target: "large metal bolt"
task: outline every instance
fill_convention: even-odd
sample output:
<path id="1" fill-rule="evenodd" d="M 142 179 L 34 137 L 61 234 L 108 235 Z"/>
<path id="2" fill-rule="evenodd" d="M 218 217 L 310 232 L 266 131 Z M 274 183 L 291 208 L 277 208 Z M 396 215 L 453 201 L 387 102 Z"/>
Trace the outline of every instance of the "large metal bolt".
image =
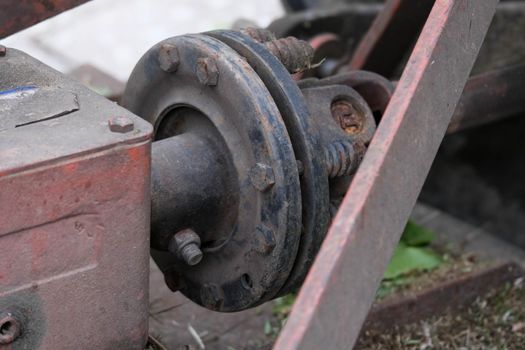
<path id="1" fill-rule="evenodd" d="M 108 124 L 110 131 L 117 133 L 127 133 L 134 130 L 134 123 L 130 118 L 121 116 L 116 116 L 118 117 L 113 117 L 108 120 Z"/>
<path id="2" fill-rule="evenodd" d="M 291 73 L 296 73 L 310 68 L 311 66 L 314 55 L 314 50 L 308 42 L 292 37 L 289 37 L 267 42 L 264 45 L 274 56 L 278 58 L 287 70 Z"/>
<path id="3" fill-rule="evenodd" d="M 197 265 L 201 261 L 203 257 L 203 253 L 200 248 L 201 243 L 200 238 L 193 230 L 189 229 L 184 229 L 175 234 L 170 241 L 168 248 L 170 252 L 186 262 L 188 265 L 192 266 Z"/>
<path id="4" fill-rule="evenodd" d="M 358 142 L 352 143 L 348 141 L 337 141 L 328 145 L 325 149 L 325 155 L 328 174 L 330 178 L 340 177 L 354 174 L 363 157 L 366 147 Z"/>
<path id="5" fill-rule="evenodd" d="M 355 134 L 360 132 L 363 128 L 363 116 L 359 113 L 358 113 L 350 102 L 343 100 L 339 100 L 332 103 L 331 108 L 331 112 L 332 116 L 344 131 L 345 131 L 349 134 Z"/>
<path id="6" fill-rule="evenodd" d="M 213 58 L 205 57 L 207 58 L 200 58 L 197 60 L 196 73 L 198 79 L 201 84 L 209 86 L 216 86 L 218 83 L 219 75 L 219 71 L 216 62 Z"/>
<path id="7" fill-rule="evenodd" d="M 261 223 L 256 229 L 254 233 L 255 245 L 255 249 L 260 253 L 266 255 L 270 253 L 276 246 L 276 242 L 274 233 L 272 229 Z"/>
<path id="8" fill-rule="evenodd" d="M 175 72 L 178 68 L 180 64 L 180 58 L 178 50 L 176 46 L 168 43 L 165 43 L 160 46 L 158 53 L 158 60 L 160 68 L 165 71 L 171 73 Z"/>
<path id="9" fill-rule="evenodd" d="M 242 33 L 250 37 L 254 40 L 260 43 L 264 43 L 270 41 L 276 40 L 276 38 L 274 34 L 268 30 L 263 28 L 247 27 L 249 28 L 245 28 L 241 29 L 241 33 Z"/>
<path id="10" fill-rule="evenodd" d="M 0 317 L 0 344 L 5 345 L 13 343 L 17 339 L 20 334 L 21 330 L 21 326 L 18 320 L 10 313 L 3 313 Z"/>
<path id="11" fill-rule="evenodd" d="M 1 45 L 0 46 L 0 57 L 5 57 L 7 53 L 7 48 L 5 46 Z"/>

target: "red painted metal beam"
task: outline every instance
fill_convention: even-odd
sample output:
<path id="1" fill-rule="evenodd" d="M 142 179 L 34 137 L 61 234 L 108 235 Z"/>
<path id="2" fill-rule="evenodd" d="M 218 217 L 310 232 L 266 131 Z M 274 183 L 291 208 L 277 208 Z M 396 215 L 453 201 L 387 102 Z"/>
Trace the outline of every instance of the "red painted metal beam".
<path id="1" fill-rule="evenodd" d="M 22 30 L 65 11 L 89 1 L 90 0 L 2 0 L 0 3 L 0 39 Z"/>
<path id="2" fill-rule="evenodd" d="M 357 337 L 375 296 L 376 291 L 439 147 L 496 8 L 497 0 L 437 0 L 366 155 L 351 185 L 294 306 L 288 321 L 274 348 L 278 350 L 351 349 Z"/>

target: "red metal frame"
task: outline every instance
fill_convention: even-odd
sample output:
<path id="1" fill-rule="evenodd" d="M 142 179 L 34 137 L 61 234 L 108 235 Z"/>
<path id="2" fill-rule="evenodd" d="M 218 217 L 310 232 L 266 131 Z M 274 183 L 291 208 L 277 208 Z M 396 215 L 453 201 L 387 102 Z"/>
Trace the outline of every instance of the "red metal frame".
<path id="1" fill-rule="evenodd" d="M 337 349 L 350 349 L 355 342 L 367 314 L 374 299 L 377 288 L 412 209 L 443 137 L 495 11 L 498 0 L 437 0 L 425 25 L 376 134 L 344 200 L 293 308 L 291 315 L 274 348 L 278 350 Z"/>

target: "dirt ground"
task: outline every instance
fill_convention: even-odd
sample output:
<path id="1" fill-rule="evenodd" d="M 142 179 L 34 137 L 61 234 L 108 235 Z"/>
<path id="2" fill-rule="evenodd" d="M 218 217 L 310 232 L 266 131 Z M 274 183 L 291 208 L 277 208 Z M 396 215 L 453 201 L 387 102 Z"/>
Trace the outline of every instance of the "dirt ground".
<path id="1" fill-rule="evenodd" d="M 212 312 L 192 303 L 179 293 L 172 293 L 165 285 L 162 275 L 152 262 L 150 286 L 150 333 L 162 342 L 167 350 L 189 350 L 210 349 L 233 350 L 257 350 L 270 349 L 285 321 L 285 316 L 290 310 L 294 298 L 283 298 L 243 312 L 227 314 Z M 456 341 L 451 344 L 468 344 L 472 346 L 490 341 L 503 345 L 494 349 L 521 349 L 514 346 L 516 342 L 522 341 L 522 327 L 525 296 L 521 287 L 524 282 L 514 281 L 513 287 L 498 291 L 492 296 L 476 301 L 471 308 L 456 321 L 454 316 L 446 316 L 393 331 L 385 335 L 370 333 L 360 340 L 360 349 L 448 349 L 441 346 L 445 341 Z M 503 258 L 516 261 L 525 267 L 525 252 L 505 243 L 475 227 L 466 224 L 430 207 L 417 205 L 411 217 L 418 223 L 433 230 L 438 236 L 438 244 L 444 244 L 449 249 L 462 256 L 473 254 L 483 260 Z M 464 265 L 454 265 L 455 274 L 468 273 L 473 265 L 466 260 Z M 444 281 L 453 271 L 439 270 L 434 281 Z M 504 348 L 502 341 L 511 335 L 519 338 L 508 338 L 515 342 Z M 403 294 L 407 289 L 403 286 L 394 292 Z M 416 283 L 416 288 L 422 288 L 426 283 Z M 451 329 L 457 329 L 459 333 L 452 335 Z M 489 347 L 482 347 L 478 349 L 492 349 Z M 483 329 L 488 330 L 488 334 L 483 333 Z M 429 338 L 433 345 L 428 345 Z M 460 349 L 463 345 L 455 347 Z"/>
<path id="2" fill-rule="evenodd" d="M 477 300 L 464 312 L 457 314 L 448 314 L 440 317 L 436 317 L 400 328 L 395 327 L 388 332 L 367 331 L 359 340 L 355 350 L 377 350 L 454 349 L 484 350 L 489 349 L 525 349 L 525 290 L 523 278 L 519 278 L 513 282 L 495 290 L 488 295 Z"/>

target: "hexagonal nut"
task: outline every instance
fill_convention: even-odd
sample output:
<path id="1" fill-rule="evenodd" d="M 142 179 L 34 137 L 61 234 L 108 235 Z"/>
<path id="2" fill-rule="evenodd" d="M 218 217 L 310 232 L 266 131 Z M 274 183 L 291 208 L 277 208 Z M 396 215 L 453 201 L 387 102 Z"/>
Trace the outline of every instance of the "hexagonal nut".
<path id="1" fill-rule="evenodd" d="M 166 72 L 171 73 L 175 72 L 178 68 L 180 64 L 180 58 L 179 54 L 178 49 L 175 45 L 169 43 L 165 43 L 160 46 L 158 53 L 158 59 L 159 65 L 162 70 Z"/>
<path id="2" fill-rule="evenodd" d="M 254 247 L 256 251 L 264 255 L 268 254 L 275 248 L 276 244 L 275 236 L 273 230 L 264 224 L 257 225 L 257 227 L 253 235 L 254 239 Z"/>
<path id="3" fill-rule="evenodd" d="M 169 250 L 177 251 L 185 246 L 189 244 L 196 244 L 200 246 L 201 243 L 200 238 L 192 229 L 184 229 L 179 231 L 175 234 L 170 242 Z"/>
<path id="4" fill-rule="evenodd" d="M 134 130 L 134 123 L 130 118 L 122 116 L 115 116 L 117 117 L 113 117 L 108 120 L 108 124 L 110 131 L 117 133 L 126 133 L 130 132 Z"/>
<path id="5" fill-rule="evenodd" d="M 215 59 L 207 57 L 208 58 L 198 58 L 196 66 L 196 74 L 198 79 L 201 84 L 209 86 L 215 86 L 218 84 L 219 76 L 219 71 Z"/>
<path id="6" fill-rule="evenodd" d="M 168 247 L 169 251 L 180 259 L 186 262 L 188 265 L 193 266 L 199 263 L 203 259 L 203 254 L 200 248 L 201 241 L 199 236 L 191 229 L 183 229 L 175 234 L 170 241 Z"/>
<path id="7" fill-rule="evenodd" d="M 275 183 L 275 177 L 273 169 L 269 166 L 261 163 L 257 163 L 250 171 L 250 179 L 252 183 L 255 188 L 262 192 L 267 190 L 272 187 Z"/>

